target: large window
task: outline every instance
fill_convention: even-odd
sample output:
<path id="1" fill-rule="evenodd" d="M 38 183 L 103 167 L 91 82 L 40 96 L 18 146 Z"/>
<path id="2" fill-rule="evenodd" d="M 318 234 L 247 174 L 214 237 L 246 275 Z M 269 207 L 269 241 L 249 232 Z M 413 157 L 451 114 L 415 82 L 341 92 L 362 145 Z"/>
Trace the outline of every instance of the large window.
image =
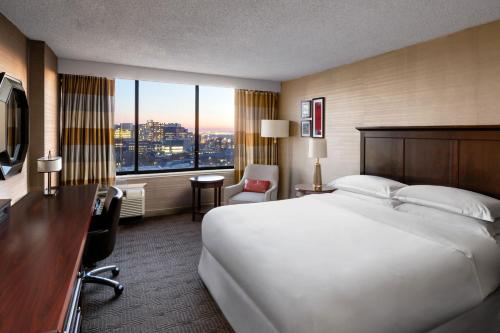
<path id="1" fill-rule="evenodd" d="M 138 105 L 139 115 L 139 132 L 138 167 L 139 171 L 156 171 L 178 169 L 193 169 L 195 156 L 195 87 L 188 85 L 170 84 L 139 81 L 139 101 Z"/>
<path id="2" fill-rule="evenodd" d="M 128 80 L 116 80 L 115 107 L 115 119 L 114 132 L 115 142 L 116 172 L 130 172 L 134 171 L 135 165 L 135 82 Z"/>
<path id="3" fill-rule="evenodd" d="M 210 87 L 199 87 L 199 135 L 200 139 L 199 144 L 200 151 L 199 160 L 199 167 L 206 167 L 233 166 L 234 138 L 234 89 Z"/>
<path id="4" fill-rule="evenodd" d="M 118 174 L 175 171 L 233 167 L 234 135 L 234 89 L 227 88 L 203 87 L 188 85 L 126 80 L 116 80 L 115 111 L 115 147 Z"/>

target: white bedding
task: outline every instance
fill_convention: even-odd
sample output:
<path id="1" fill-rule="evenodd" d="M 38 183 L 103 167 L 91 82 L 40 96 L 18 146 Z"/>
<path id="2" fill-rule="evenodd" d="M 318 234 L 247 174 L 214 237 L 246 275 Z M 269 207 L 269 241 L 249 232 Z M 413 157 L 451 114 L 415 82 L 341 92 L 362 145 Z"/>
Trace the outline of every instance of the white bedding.
<path id="1" fill-rule="evenodd" d="M 222 207 L 209 211 L 202 223 L 203 249 L 199 267 L 201 277 L 233 327 L 238 332 L 418 332 L 427 330 L 467 310 L 480 302 L 500 284 L 500 251 L 494 239 L 481 231 L 465 233 L 445 221 L 438 222 L 340 194 L 332 193 L 281 201 Z"/>

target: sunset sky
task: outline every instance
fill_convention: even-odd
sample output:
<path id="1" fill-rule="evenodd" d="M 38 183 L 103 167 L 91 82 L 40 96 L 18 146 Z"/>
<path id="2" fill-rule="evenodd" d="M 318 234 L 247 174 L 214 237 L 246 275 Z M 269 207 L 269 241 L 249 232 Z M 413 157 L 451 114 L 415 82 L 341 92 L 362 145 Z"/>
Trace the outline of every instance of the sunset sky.
<path id="1" fill-rule="evenodd" d="M 173 84 L 144 81 L 139 82 L 139 123 L 144 123 L 148 120 L 179 123 L 193 131 L 195 122 L 195 87 L 191 85 Z M 200 132 L 214 131 L 223 132 L 232 132 L 234 127 L 234 88 L 206 87 L 200 86 Z M 135 84 L 133 80 L 116 80 L 115 117 L 115 123 L 134 122 L 134 98 Z"/>

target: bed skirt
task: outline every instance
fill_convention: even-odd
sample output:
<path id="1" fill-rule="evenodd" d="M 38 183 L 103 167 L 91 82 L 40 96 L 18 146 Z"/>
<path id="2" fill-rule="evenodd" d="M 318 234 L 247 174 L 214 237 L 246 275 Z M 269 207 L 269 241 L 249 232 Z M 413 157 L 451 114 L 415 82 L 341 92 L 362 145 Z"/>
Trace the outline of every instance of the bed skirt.
<path id="1" fill-rule="evenodd" d="M 240 333 L 252 333 L 256 332 L 265 333 L 277 333 L 278 331 L 248 296 L 205 247 L 203 247 L 198 270 L 199 274 L 205 285 L 235 331 Z"/>

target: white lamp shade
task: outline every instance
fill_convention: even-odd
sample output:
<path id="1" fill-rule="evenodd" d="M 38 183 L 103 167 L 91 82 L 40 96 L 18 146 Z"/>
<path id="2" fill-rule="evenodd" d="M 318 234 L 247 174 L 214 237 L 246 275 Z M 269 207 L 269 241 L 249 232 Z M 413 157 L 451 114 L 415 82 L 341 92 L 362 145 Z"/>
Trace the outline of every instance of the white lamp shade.
<path id="1" fill-rule="evenodd" d="M 310 139 L 309 142 L 309 150 L 308 154 L 309 158 L 326 158 L 327 156 L 327 144 L 325 139 Z"/>
<path id="2" fill-rule="evenodd" d="M 261 120 L 261 137 L 278 138 L 283 138 L 289 136 L 289 120 Z"/>
<path id="3" fill-rule="evenodd" d="M 59 156 L 53 156 L 49 157 L 42 157 L 37 159 L 37 166 L 38 172 L 42 173 L 53 172 L 57 172 L 61 170 L 62 170 L 62 158 Z"/>

